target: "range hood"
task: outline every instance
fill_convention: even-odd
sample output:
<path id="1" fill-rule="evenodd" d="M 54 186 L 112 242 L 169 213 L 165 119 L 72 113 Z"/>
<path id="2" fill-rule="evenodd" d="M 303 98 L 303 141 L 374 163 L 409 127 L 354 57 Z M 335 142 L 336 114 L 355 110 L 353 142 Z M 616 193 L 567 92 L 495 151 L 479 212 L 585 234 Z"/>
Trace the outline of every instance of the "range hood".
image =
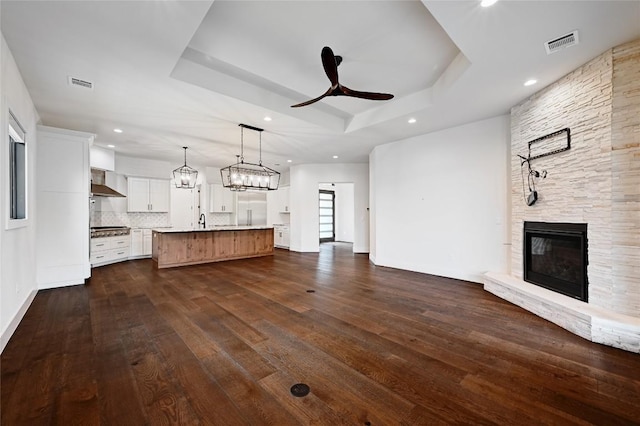
<path id="1" fill-rule="evenodd" d="M 114 197 L 124 197 L 126 196 L 106 185 L 106 173 L 104 170 L 96 169 L 91 168 L 91 196 Z"/>

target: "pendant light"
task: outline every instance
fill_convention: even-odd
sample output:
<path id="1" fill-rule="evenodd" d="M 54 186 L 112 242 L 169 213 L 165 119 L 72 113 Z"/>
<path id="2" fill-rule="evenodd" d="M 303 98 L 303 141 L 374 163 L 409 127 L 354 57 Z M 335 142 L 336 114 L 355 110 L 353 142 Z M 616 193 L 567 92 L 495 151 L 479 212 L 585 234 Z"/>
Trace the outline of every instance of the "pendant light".
<path id="1" fill-rule="evenodd" d="M 277 190 L 279 185 L 280 173 L 262 164 L 261 151 L 261 136 L 263 129 L 244 124 L 239 124 L 241 131 L 241 154 L 237 156 L 236 163 L 221 169 L 221 175 L 223 186 L 228 188 L 232 191 L 242 191 L 251 190 L 262 191 Z M 260 137 L 259 154 L 259 164 L 250 163 L 244 161 L 244 147 L 243 132 L 245 128 L 259 132 Z"/>
<path id="2" fill-rule="evenodd" d="M 184 165 L 173 170 L 174 183 L 176 188 L 193 189 L 196 184 L 198 172 L 194 169 L 187 165 L 186 156 L 186 151 L 189 147 L 183 147 L 184 151 Z"/>

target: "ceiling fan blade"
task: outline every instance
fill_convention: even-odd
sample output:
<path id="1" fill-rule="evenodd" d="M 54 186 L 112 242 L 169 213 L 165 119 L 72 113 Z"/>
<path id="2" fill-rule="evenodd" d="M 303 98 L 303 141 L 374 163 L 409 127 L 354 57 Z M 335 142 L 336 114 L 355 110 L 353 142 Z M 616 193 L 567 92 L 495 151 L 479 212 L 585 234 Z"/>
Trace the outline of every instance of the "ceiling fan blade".
<path id="1" fill-rule="evenodd" d="M 325 46 L 322 50 L 321 57 L 323 65 L 325 72 L 331 83 L 332 87 L 336 87 L 338 84 L 338 77 L 337 64 L 335 56 L 331 48 Z"/>
<path id="2" fill-rule="evenodd" d="M 318 101 L 331 94 L 333 88 L 329 88 L 325 93 L 318 97 L 301 103 L 294 105 L 290 106 L 293 108 L 305 106 L 312 104 Z"/>
<path id="3" fill-rule="evenodd" d="M 371 92 L 365 92 L 353 90 L 348 88 L 344 86 L 340 86 L 342 92 L 345 96 L 349 96 L 359 98 L 371 100 L 388 100 L 393 98 L 395 96 L 392 94 Z"/>
<path id="4" fill-rule="evenodd" d="M 387 100 L 392 99 L 395 95 L 383 93 L 355 91 L 341 85 L 338 80 L 338 66 L 342 61 L 342 57 L 335 55 L 330 47 L 326 46 L 322 49 L 321 56 L 324 70 L 331 83 L 331 87 L 322 95 L 316 98 L 291 106 L 293 108 L 306 106 L 314 103 L 328 96 L 347 96 L 371 100 Z"/>

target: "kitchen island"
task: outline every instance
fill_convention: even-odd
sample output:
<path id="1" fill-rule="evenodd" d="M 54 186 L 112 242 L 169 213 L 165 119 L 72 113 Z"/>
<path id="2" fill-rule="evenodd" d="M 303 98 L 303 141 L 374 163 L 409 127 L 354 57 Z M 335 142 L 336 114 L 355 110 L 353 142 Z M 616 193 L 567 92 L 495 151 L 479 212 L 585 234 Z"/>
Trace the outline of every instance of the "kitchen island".
<path id="1" fill-rule="evenodd" d="M 192 229 L 188 230 L 171 228 L 161 229 L 153 229 L 152 234 L 152 256 L 157 268 L 164 268 L 255 257 L 273 255 L 274 251 L 274 234 L 273 227 L 263 226 L 218 226 L 207 229 Z"/>

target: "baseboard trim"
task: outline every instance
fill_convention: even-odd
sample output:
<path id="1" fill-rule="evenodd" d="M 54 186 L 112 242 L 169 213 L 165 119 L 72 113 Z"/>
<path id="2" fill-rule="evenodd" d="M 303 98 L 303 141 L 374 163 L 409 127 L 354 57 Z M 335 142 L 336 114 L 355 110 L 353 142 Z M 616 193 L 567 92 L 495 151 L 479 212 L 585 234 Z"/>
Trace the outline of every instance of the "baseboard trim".
<path id="1" fill-rule="evenodd" d="M 59 288 L 78 285 L 84 285 L 87 279 L 91 277 L 88 277 L 84 279 L 78 279 L 55 282 L 39 283 L 38 288 L 39 290 L 43 290 Z"/>
<path id="2" fill-rule="evenodd" d="M 7 344 L 33 301 L 37 293 L 37 290 L 32 290 L 18 311 L 14 317 L 9 323 L 6 329 L 2 333 L 0 337 L 0 353 L 2 353 Z"/>

